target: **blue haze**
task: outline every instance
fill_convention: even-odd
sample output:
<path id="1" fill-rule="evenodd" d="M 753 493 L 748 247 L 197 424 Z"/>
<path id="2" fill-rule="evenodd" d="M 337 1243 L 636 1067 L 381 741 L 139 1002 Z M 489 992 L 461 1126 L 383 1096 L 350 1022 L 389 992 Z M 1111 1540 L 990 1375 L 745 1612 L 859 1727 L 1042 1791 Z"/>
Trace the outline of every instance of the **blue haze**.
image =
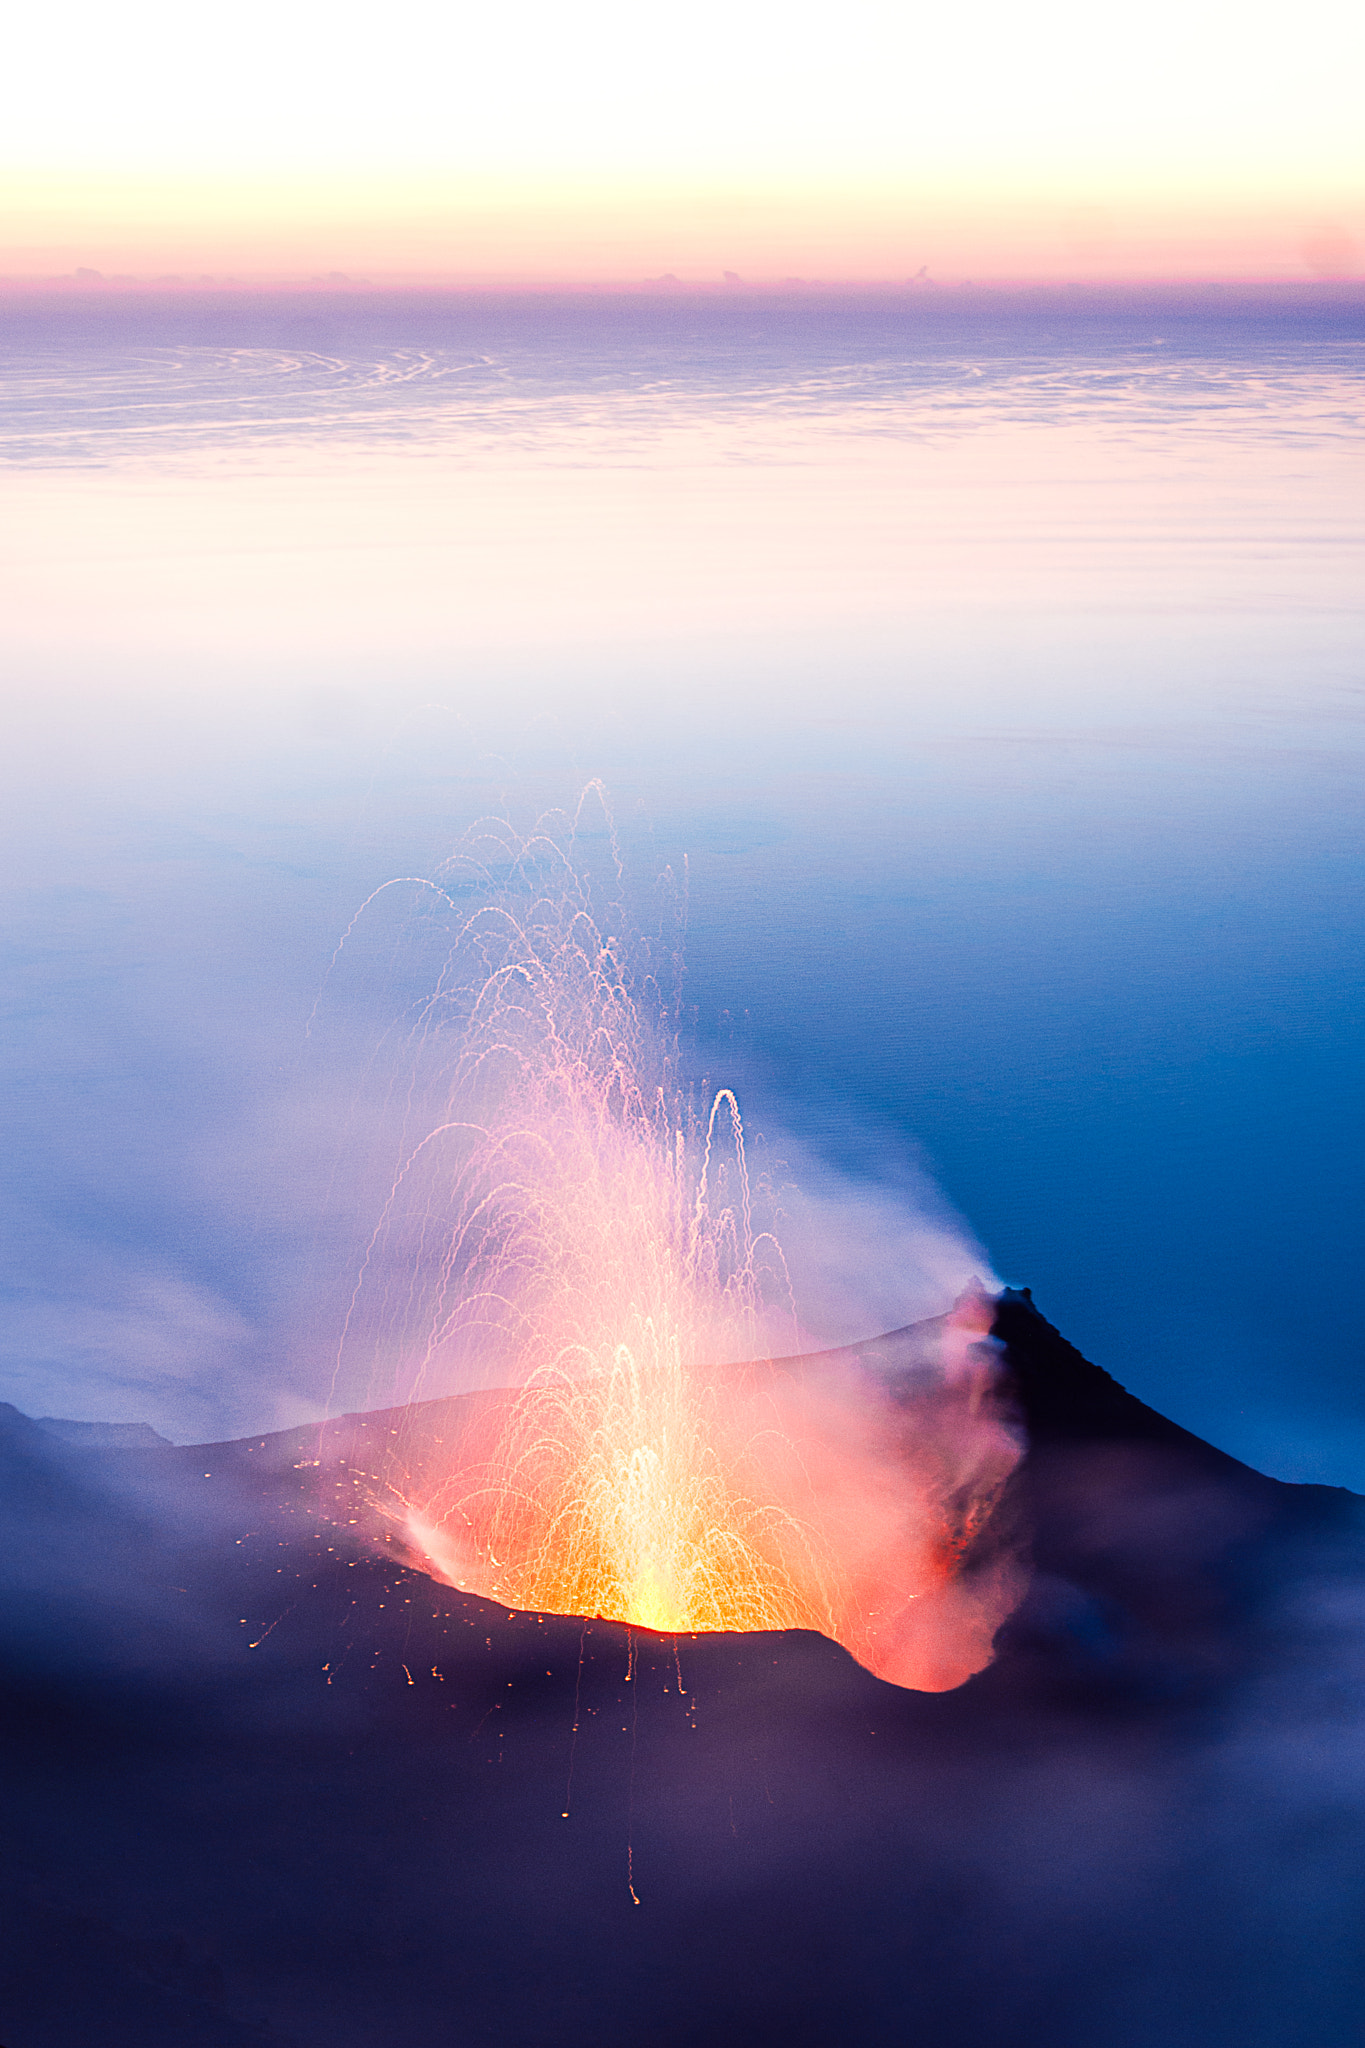
<path id="1" fill-rule="evenodd" d="M 688 998 L 698 1070 L 741 1085 L 752 1130 L 791 1133 L 856 1182 L 907 1193 L 926 1166 L 1006 1279 L 1028 1285 L 1064 1333 L 1151 1404 L 1270 1472 L 1365 1487 L 1365 1419 L 1356 1295 L 1361 1233 L 1361 493 L 1361 296 L 1330 287 L 1317 294 L 517 301 L 16 299 L 5 307 L 4 500 L 20 536 L 53 491 L 81 490 L 107 509 L 171 485 L 207 503 L 238 473 L 263 489 L 312 462 L 321 499 L 376 460 L 572 477 L 595 468 L 651 476 L 669 433 L 694 437 L 700 527 L 755 472 L 809 506 L 813 534 L 854 442 L 920 446 L 964 485 L 944 563 L 987 566 L 899 610 L 863 612 L 840 555 L 824 599 L 793 571 L 793 609 L 708 610 L 718 555 L 660 570 L 677 607 L 612 630 L 462 644 L 458 619 L 387 659 L 319 613 L 317 654 L 274 640 L 269 608 L 239 643 L 206 616 L 199 660 L 119 621 L 106 648 L 67 629 L 96 603 L 80 546 L 42 604 L 19 587 L 7 691 L 5 1238 L 11 1248 L 1 1396 L 30 1411 L 146 1421 L 187 1440 L 315 1413 L 375 1185 L 336 1192 L 334 1130 L 357 1115 L 373 1017 L 359 1003 L 323 1076 L 303 1034 L 337 938 L 359 901 L 390 874 L 430 872 L 472 816 L 501 806 L 523 824 L 600 775 L 640 864 L 689 863 Z M 1018 436 L 1076 449 L 1033 495 L 964 466 Z M 773 563 L 755 540 L 755 591 Z"/>

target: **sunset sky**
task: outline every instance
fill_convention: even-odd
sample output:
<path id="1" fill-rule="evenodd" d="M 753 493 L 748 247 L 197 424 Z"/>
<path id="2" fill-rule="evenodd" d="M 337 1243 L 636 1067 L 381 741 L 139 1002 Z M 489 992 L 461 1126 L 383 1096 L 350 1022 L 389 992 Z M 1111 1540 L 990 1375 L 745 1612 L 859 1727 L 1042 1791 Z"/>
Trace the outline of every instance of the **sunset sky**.
<path id="1" fill-rule="evenodd" d="M 83 1 L 28 10 L 6 38 L 12 96 L 0 145 L 0 276 L 280 276 L 634 282 L 671 273 L 683 282 L 875 279 L 1309 277 L 1355 276 L 1365 270 L 1365 166 L 1359 92 L 1365 37 L 1360 9 L 1326 0 L 1291 8 L 1258 0 L 1158 0 L 1140 10 L 1049 0 L 1027 10 L 1000 0 L 951 11 L 908 4 L 698 0 L 684 11 L 591 0 L 578 7 L 421 1 L 389 15 L 349 0 L 251 0 L 217 11 L 142 0 L 115 11 Z"/>

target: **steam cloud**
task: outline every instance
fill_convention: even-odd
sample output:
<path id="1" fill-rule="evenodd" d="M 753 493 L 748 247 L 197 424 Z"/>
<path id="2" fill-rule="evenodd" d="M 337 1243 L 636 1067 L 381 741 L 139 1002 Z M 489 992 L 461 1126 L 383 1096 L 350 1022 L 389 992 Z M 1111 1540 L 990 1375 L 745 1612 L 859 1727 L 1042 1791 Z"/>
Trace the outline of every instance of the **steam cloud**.
<path id="1" fill-rule="evenodd" d="M 650 932 L 640 935 L 610 823 L 596 840 L 581 832 L 584 810 L 521 839 L 500 823 L 477 828 L 431 884 L 415 885 L 425 936 L 445 949 L 397 1039 L 392 1100 L 403 1103 L 403 1151 L 361 1266 L 339 1354 L 337 1388 L 360 1392 L 359 1407 L 403 1408 L 498 1383 L 511 1391 L 428 1421 L 407 1415 L 374 1479 L 373 1510 L 381 1531 L 396 1524 L 432 1573 L 517 1608 L 604 1615 L 663 1630 L 813 1628 L 835 1637 L 878 1674 L 925 1690 L 954 1686 L 989 1660 L 993 1636 L 1026 1584 L 1023 1567 L 988 1531 L 1021 1445 L 994 1393 L 988 1304 L 969 1291 L 928 1348 L 882 1380 L 849 1353 L 785 1366 L 804 1334 L 799 1291 L 775 1224 L 783 1190 L 751 1170 L 738 1101 L 727 1089 L 699 1102 L 685 1087 L 679 1043 L 683 902 L 665 875 Z"/>

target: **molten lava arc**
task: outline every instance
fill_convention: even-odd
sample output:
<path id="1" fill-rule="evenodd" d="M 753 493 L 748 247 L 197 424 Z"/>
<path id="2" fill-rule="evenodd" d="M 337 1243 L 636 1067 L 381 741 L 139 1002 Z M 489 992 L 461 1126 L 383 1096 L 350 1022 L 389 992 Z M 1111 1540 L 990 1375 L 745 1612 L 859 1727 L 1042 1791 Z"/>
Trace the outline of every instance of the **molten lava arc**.
<path id="1" fill-rule="evenodd" d="M 938 1690 L 980 1668 L 1023 1583 L 1008 1548 L 990 1541 L 990 1518 L 1020 1449 L 995 1399 L 989 1301 L 970 1293 L 894 1371 L 872 1369 L 856 1351 L 785 1361 L 759 1357 L 779 1328 L 796 1329 L 789 1278 L 776 1236 L 758 1227 L 739 1105 L 723 1088 L 699 1120 L 677 1081 L 678 931 L 628 943 L 622 903 L 603 905 L 553 834 L 518 841 L 500 824 L 443 875 L 438 893 L 450 909 L 445 956 L 412 1035 L 401 1094 L 410 1120 L 426 1104 L 423 1135 L 407 1145 L 362 1265 L 337 1371 L 358 1348 L 389 1364 L 387 1385 L 372 1375 L 367 1405 L 405 1408 L 374 1486 L 381 1519 L 433 1575 L 511 1607 L 606 1618 L 667 1632 L 809 1628 L 834 1636 L 869 1668 L 899 1683 Z M 512 1388 L 432 1400 L 481 1376 L 515 1380 Z"/>

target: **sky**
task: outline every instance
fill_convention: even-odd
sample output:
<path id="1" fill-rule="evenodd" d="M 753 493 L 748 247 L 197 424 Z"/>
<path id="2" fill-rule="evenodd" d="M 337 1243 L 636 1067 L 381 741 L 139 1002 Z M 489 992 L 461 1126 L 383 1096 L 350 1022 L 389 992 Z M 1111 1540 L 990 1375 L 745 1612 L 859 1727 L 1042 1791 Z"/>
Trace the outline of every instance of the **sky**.
<path id="1" fill-rule="evenodd" d="M 83 1 L 27 11 L 6 33 L 12 95 L 0 144 L 0 278 L 31 280 L 98 271 L 102 278 L 426 277 L 471 282 L 776 281 L 1340 277 L 1365 270 L 1365 168 L 1358 95 L 1365 41 L 1360 10 L 1332 0 L 1297 6 L 1161 0 L 1140 10 L 1053 0 L 1026 10 L 994 0 L 967 11 L 859 0 L 846 5 L 700 2 L 684 12 L 597 0 L 571 10 L 534 0 L 514 8 L 418 0 L 390 24 L 354 2 L 245 0 L 228 14 L 145 0 L 114 10 Z"/>

